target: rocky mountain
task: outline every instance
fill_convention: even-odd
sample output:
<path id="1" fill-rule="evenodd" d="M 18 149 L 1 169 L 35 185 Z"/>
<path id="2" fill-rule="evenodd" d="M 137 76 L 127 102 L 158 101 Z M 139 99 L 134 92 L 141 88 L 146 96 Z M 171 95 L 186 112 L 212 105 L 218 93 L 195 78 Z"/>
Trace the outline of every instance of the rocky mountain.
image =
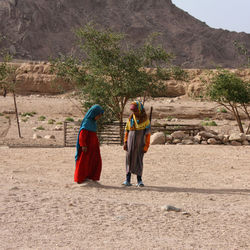
<path id="1" fill-rule="evenodd" d="M 0 43 L 0 49 L 6 48 L 13 54 L 16 59 L 29 60 L 48 60 L 49 56 L 57 57 L 60 53 L 67 54 L 75 52 L 75 38 L 73 30 L 91 21 L 105 27 L 109 27 L 115 31 L 123 32 L 127 34 L 128 39 L 136 45 L 140 45 L 146 37 L 153 32 L 160 32 L 161 34 L 159 41 L 168 52 L 173 52 L 176 56 L 174 63 L 186 68 L 212 68 L 217 66 L 228 67 L 239 67 L 243 62 L 243 58 L 239 56 L 233 44 L 235 40 L 245 44 L 247 49 L 250 50 L 250 34 L 243 33 L 230 32 L 226 30 L 211 28 L 204 23 L 196 19 L 174 5 L 171 0 L 41 0 L 37 1 L 33 0 L 0 0 L 0 32 L 3 38 Z"/>

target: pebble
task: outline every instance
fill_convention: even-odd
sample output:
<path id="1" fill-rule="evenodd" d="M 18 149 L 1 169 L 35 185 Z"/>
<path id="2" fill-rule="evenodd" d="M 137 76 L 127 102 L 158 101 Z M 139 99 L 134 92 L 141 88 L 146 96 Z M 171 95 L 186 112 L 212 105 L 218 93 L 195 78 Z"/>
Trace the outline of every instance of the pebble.
<path id="1" fill-rule="evenodd" d="M 162 210 L 166 211 L 170 211 L 181 212 L 181 208 L 178 208 L 171 205 L 165 205 L 167 206 L 163 206 L 162 209 Z"/>

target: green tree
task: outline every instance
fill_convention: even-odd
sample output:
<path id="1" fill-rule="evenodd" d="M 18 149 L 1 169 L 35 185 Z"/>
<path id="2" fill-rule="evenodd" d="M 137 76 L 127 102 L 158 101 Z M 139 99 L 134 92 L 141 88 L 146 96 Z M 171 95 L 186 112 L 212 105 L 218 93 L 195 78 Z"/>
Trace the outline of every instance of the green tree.
<path id="1" fill-rule="evenodd" d="M 19 138 L 21 138 L 21 134 L 19 121 L 17 105 L 16 100 L 15 90 L 16 84 L 16 68 L 12 65 L 8 63 L 11 61 L 11 56 L 8 55 L 10 54 L 4 54 L 3 57 L 3 62 L 0 62 L 0 89 L 2 90 L 4 98 L 6 96 L 8 92 L 11 92 L 13 96 L 15 111 L 18 129 Z"/>
<path id="2" fill-rule="evenodd" d="M 207 94 L 210 99 L 218 103 L 223 106 L 228 110 L 233 113 L 238 125 L 240 132 L 244 133 L 244 129 L 243 129 L 241 116 L 239 111 L 242 110 L 246 115 L 250 122 L 249 110 L 248 110 L 250 102 L 250 83 L 244 81 L 238 77 L 233 73 L 226 70 L 220 70 L 214 73 L 210 83 L 207 88 Z M 246 132 L 247 134 L 249 131 L 249 125 Z"/>
<path id="3" fill-rule="evenodd" d="M 57 76 L 73 81 L 78 84 L 80 91 L 83 96 L 85 108 L 89 108 L 93 103 L 98 103 L 104 107 L 105 111 L 105 116 L 112 120 L 118 120 L 120 123 L 120 128 L 121 136 L 123 133 L 122 127 L 123 119 L 123 115 L 125 106 L 130 99 L 139 98 L 144 101 L 149 96 L 153 96 L 165 89 L 163 82 L 169 75 L 169 71 L 163 69 L 163 67 L 169 66 L 171 60 L 173 56 L 169 54 L 160 46 L 153 46 L 155 35 L 151 36 L 142 47 L 135 48 L 125 43 L 125 35 L 120 33 L 115 33 L 108 29 L 102 30 L 98 30 L 92 23 L 78 29 L 76 33 L 84 60 L 77 67 L 76 62 L 73 58 L 65 60 L 57 60 L 52 63 L 52 69 L 57 72 Z M 146 68 L 155 68 L 154 72 Z"/>

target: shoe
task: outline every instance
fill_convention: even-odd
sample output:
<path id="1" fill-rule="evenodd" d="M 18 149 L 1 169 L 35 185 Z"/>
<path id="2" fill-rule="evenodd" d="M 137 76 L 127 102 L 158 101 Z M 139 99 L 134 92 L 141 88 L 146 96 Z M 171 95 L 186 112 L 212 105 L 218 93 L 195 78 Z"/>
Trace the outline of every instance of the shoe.
<path id="1" fill-rule="evenodd" d="M 127 186 L 132 186 L 132 184 L 126 180 L 126 181 L 123 182 L 122 185 Z"/>
<path id="2" fill-rule="evenodd" d="M 135 186 L 140 187 L 144 187 L 144 185 L 142 181 L 138 182 L 139 183 Z"/>

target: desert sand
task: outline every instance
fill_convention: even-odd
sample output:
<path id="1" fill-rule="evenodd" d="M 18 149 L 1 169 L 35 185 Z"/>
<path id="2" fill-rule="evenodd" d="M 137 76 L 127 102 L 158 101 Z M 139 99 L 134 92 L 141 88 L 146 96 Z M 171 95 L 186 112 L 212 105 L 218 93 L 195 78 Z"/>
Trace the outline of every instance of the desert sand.
<path id="1" fill-rule="evenodd" d="M 62 121 L 67 117 L 72 117 L 76 120 L 82 117 L 81 111 L 62 96 L 53 97 L 25 96 L 17 98 L 20 113 L 36 111 L 36 115 L 21 123 L 22 139 L 17 139 L 17 132 L 13 115 L 9 114 L 11 121 L 11 126 L 7 123 L 6 112 L 13 110 L 12 98 L 8 95 L 7 100 L 0 96 L 0 113 L 4 114 L 1 118 L 0 172 L 1 176 L 0 188 L 0 249 L 228 249 L 250 249 L 249 237 L 250 223 L 250 146 L 239 147 L 216 145 L 152 145 L 144 159 L 143 188 L 137 188 L 135 175 L 132 179 L 133 187 L 125 187 L 121 185 L 125 177 L 125 153 L 121 146 L 101 145 L 101 152 L 103 163 L 101 179 L 98 184 L 91 182 L 79 185 L 73 182 L 75 148 L 49 148 L 49 146 L 62 146 L 62 131 L 54 131 L 55 124 L 48 124 L 48 119 Z M 179 99 L 171 103 L 166 100 L 157 100 L 158 106 L 155 106 L 155 120 L 162 115 L 177 117 L 179 122 L 200 122 L 196 116 L 189 120 L 181 118 L 182 113 L 194 114 L 200 110 L 212 116 L 216 113 L 217 106 L 212 103 L 199 103 L 184 99 Z M 53 133 L 57 138 L 51 142 L 41 138 L 39 143 L 46 148 L 22 147 L 28 144 L 33 145 L 35 140 L 31 139 L 34 132 L 33 127 L 44 125 L 45 131 L 34 131 L 42 135 Z M 232 130 L 236 129 L 234 120 L 217 120 L 220 125 L 216 129 Z M 168 211 L 164 208 L 169 205 L 180 208 L 180 212 Z M 46 121 L 37 121 L 40 115 L 46 116 Z"/>
<path id="2" fill-rule="evenodd" d="M 250 219 L 250 174 L 249 163 L 250 147 L 214 146 L 203 146 L 199 145 L 187 146 L 159 145 L 151 147 L 144 160 L 144 170 L 143 179 L 145 183 L 145 188 L 129 187 L 120 186 L 125 176 L 125 154 L 120 146 L 101 146 L 101 151 L 103 162 L 103 168 L 100 184 L 89 183 L 85 185 L 78 185 L 73 182 L 75 148 L 17 148 L 0 147 L 1 167 L 1 225 L 0 248 L 5 249 L 180 249 L 250 249 L 249 241 Z M 171 205 L 182 209 L 182 212 L 164 211 L 161 207 Z M 132 180 L 135 185 L 135 176 Z"/>

